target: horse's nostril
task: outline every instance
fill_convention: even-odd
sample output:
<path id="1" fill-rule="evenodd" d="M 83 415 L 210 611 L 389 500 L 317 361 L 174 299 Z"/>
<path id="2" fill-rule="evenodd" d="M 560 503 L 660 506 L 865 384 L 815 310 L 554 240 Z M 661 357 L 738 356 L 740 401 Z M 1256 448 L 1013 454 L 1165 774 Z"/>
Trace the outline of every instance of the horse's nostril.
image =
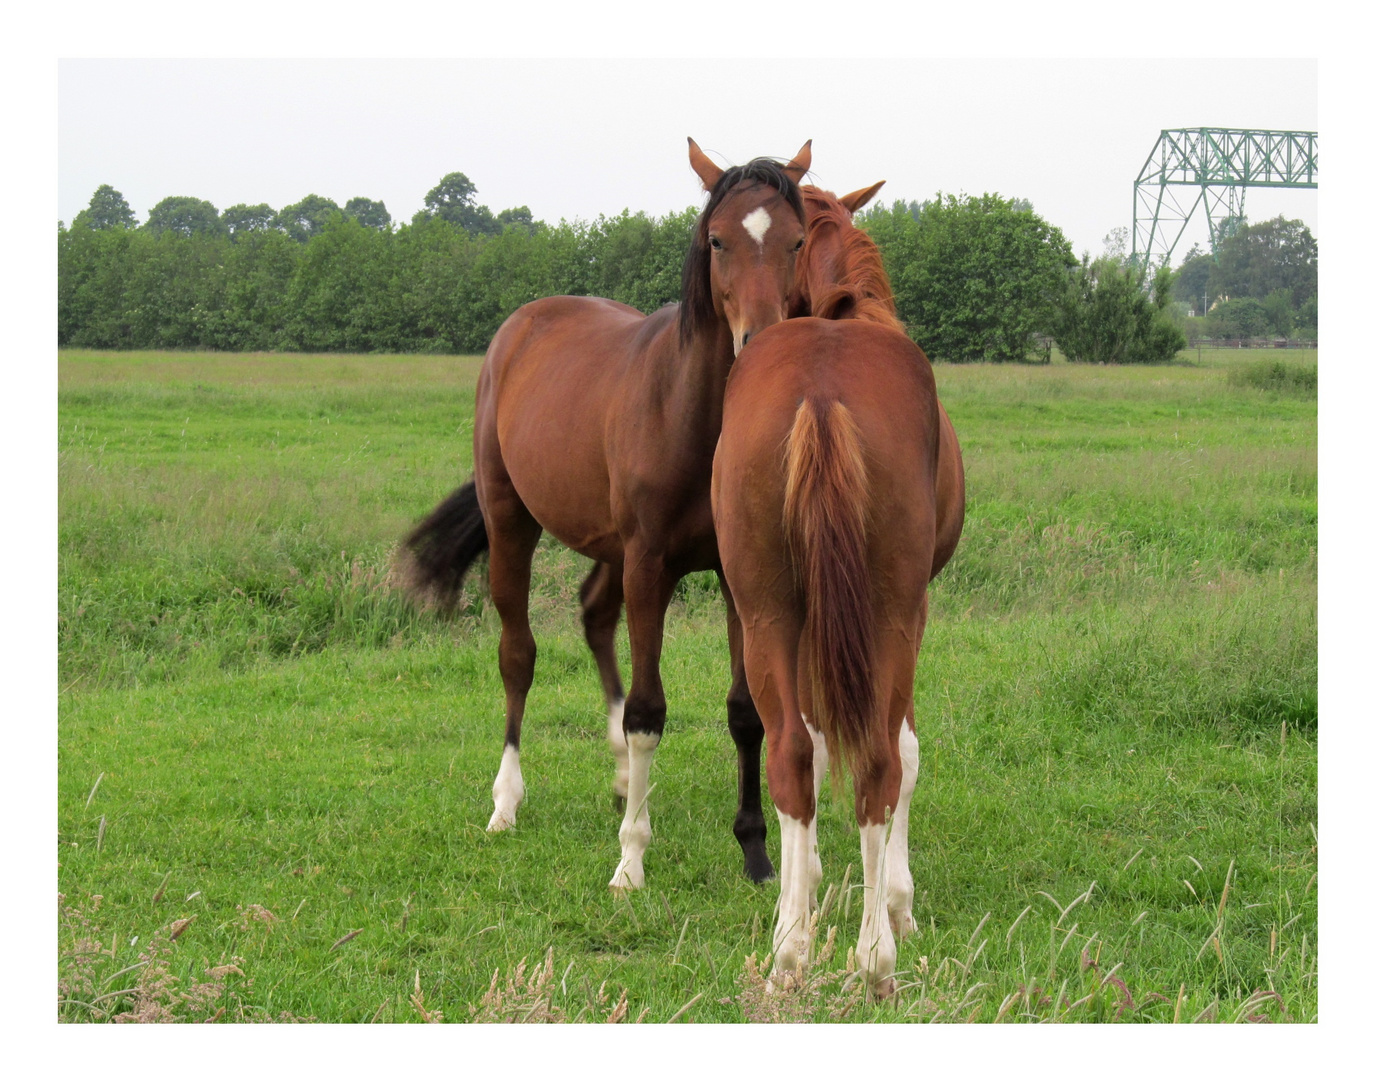
<path id="1" fill-rule="evenodd" d="M 751 332 L 743 333 L 742 341 L 741 343 L 744 348 L 747 343 L 751 337 Z"/>

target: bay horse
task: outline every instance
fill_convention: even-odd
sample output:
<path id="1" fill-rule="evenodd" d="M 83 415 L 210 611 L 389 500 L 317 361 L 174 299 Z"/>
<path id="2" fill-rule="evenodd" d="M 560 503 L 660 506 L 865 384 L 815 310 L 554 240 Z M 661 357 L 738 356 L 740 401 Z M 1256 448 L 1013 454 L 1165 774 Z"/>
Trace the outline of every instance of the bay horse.
<path id="1" fill-rule="evenodd" d="M 829 758 L 850 767 L 861 842 L 864 898 L 857 954 L 863 975 L 878 997 L 893 993 L 898 937 L 913 929 L 913 881 L 908 865 L 908 817 L 919 761 L 913 704 L 915 667 L 927 617 L 927 585 L 956 550 L 966 499 L 959 447 L 939 403 L 931 365 L 899 323 L 878 253 L 839 200 L 829 198 L 834 228 L 812 227 L 800 264 L 801 287 L 815 316 L 791 319 L 760 333 L 738 356 L 728 381 L 710 491 L 721 562 L 740 622 L 747 680 L 766 730 L 768 784 L 781 827 L 781 892 L 773 938 L 776 974 L 794 971 L 809 958 L 810 921 L 822 872 L 817 846 L 817 800 Z"/>
<path id="2" fill-rule="evenodd" d="M 810 142 L 786 165 L 762 157 L 724 171 L 689 140 L 690 164 L 710 196 L 695 228 L 682 275 L 682 301 L 647 316 L 625 304 L 591 297 L 551 297 L 523 305 L 500 326 L 487 351 L 477 384 L 473 479 L 453 493 L 407 536 L 403 575 L 413 596 L 442 608 L 454 606 L 469 563 L 486 549 L 489 553 L 489 590 L 502 624 L 498 661 L 506 695 L 505 739 L 488 830 L 511 829 L 525 792 L 519 757 L 521 725 L 537 652 L 527 616 L 531 560 L 542 529 L 596 562 L 580 592 L 586 639 L 596 658 L 608 705 L 608 736 L 618 763 L 614 792 L 625 801 L 620 860 L 609 884 L 616 890 L 644 885 L 643 857 L 651 836 L 647 799 L 649 769 L 665 725 L 666 707 L 659 669 L 665 613 L 676 583 L 688 572 L 719 568 L 708 490 L 727 374 L 739 350 L 762 329 L 785 318 L 795 289 L 794 264 L 804 240 L 804 212 L 798 182 L 811 164 Z M 761 724 L 746 684 L 735 611 L 725 585 L 733 675 L 727 718 L 739 757 L 739 799 L 734 828 L 752 881 L 773 877 L 760 794 Z M 632 656 L 632 689 L 624 698 L 614 647 L 616 625 L 625 599 Z"/>

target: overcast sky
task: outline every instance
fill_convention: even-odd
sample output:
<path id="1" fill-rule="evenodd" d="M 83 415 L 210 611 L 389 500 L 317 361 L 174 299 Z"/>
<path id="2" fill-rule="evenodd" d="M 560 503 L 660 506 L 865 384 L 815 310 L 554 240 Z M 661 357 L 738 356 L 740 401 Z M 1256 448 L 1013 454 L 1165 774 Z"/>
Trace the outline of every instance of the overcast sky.
<path id="1" fill-rule="evenodd" d="M 701 202 L 687 159 L 686 135 L 725 165 L 763 154 L 789 157 L 808 138 L 814 139 L 814 182 L 841 193 L 886 179 L 881 199 L 925 199 L 940 191 L 1021 196 L 1070 239 L 1076 252 L 1098 253 L 1109 230 L 1132 224 L 1133 183 L 1163 128 L 1208 126 L 1317 130 L 1317 63 L 1312 60 L 633 60 L 62 60 L 59 65 L 59 177 L 57 217 L 69 222 L 104 182 L 122 192 L 140 220 L 166 195 L 192 195 L 225 206 L 266 202 L 276 209 L 314 192 L 342 204 L 354 195 L 382 199 L 397 222 L 408 220 L 443 174 L 462 170 L 478 187 L 478 200 L 496 211 L 523 204 L 547 222 L 640 210 L 657 215 Z M 1249 189 L 1245 209 L 1254 222 L 1281 214 L 1305 221 L 1319 238 L 1316 191 Z M 1173 260 L 1206 234 L 1203 219 L 1190 227 Z"/>

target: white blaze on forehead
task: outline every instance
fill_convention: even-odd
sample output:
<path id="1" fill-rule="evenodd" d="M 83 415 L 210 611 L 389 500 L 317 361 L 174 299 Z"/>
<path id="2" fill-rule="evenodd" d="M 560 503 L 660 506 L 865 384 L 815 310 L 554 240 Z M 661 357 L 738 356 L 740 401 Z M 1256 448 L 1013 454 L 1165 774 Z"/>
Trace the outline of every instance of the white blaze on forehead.
<path id="1" fill-rule="evenodd" d="M 743 219 L 742 224 L 751 237 L 763 248 L 765 235 L 772 223 L 771 217 L 764 207 L 758 207 Z"/>

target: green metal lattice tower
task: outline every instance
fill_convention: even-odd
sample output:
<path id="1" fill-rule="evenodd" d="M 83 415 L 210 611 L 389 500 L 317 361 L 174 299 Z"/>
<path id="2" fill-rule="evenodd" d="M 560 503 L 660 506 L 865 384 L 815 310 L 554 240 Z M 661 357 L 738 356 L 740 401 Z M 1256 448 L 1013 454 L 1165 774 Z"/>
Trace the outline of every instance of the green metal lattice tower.
<path id="1" fill-rule="evenodd" d="M 1213 128 L 1199 128 L 1163 130 L 1134 184 L 1134 217 L 1131 258 L 1136 265 L 1154 265 L 1167 262 L 1197 207 L 1205 207 L 1212 249 L 1229 236 L 1244 214 L 1244 196 L 1248 187 L 1317 188 L 1317 132 Z M 1177 194 L 1181 188 L 1190 189 L 1181 200 Z"/>

